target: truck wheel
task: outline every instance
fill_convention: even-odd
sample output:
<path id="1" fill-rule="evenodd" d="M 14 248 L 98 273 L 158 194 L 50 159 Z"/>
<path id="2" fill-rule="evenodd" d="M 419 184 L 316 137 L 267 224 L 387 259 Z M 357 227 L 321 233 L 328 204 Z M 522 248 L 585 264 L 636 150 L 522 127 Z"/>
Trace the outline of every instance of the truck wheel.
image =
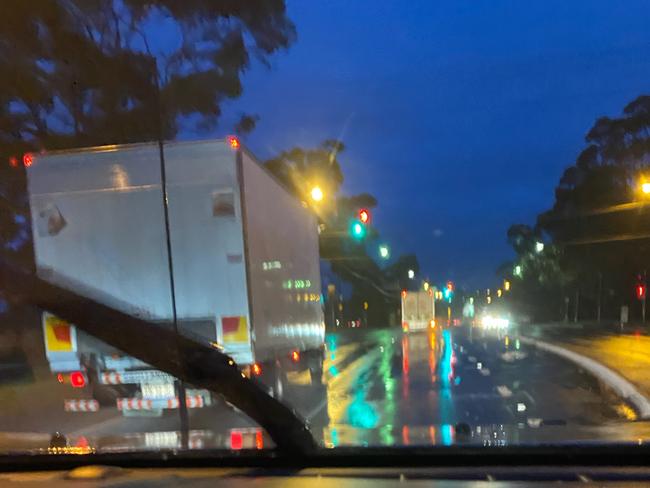
<path id="1" fill-rule="evenodd" d="M 310 376 L 311 380 L 311 384 L 315 386 L 323 385 L 323 368 L 322 359 L 315 364 L 311 365 L 309 368 Z"/>
<path id="2" fill-rule="evenodd" d="M 287 379 L 285 374 L 279 367 L 275 367 L 273 372 L 271 389 L 272 395 L 275 399 L 281 400 L 284 398 L 285 394 Z"/>

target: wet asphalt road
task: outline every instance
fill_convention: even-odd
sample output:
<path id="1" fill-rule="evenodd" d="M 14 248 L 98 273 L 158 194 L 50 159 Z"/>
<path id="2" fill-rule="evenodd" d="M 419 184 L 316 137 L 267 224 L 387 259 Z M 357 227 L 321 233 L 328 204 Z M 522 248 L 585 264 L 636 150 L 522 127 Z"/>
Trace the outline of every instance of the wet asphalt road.
<path id="1" fill-rule="evenodd" d="M 406 335 L 394 330 L 347 330 L 330 334 L 326 337 L 327 353 L 323 386 L 310 386 L 308 373 L 290 375 L 285 400 L 305 419 L 319 442 L 330 447 L 345 445 L 443 445 L 466 442 L 489 444 L 602 438 L 606 440 L 650 436 L 645 422 L 628 422 L 634 412 L 591 377 L 571 363 L 524 346 L 514 337 L 467 326 L 462 326 Z M 177 414 L 171 411 L 160 417 L 124 417 L 113 407 L 95 413 L 67 413 L 63 411 L 64 385 L 42 378 L 38 381 L 6 382 L 1 386 L 3 399 L 0 405 L 0 446 L 42 447 L 52 431 L 60 431 L 69 438 L 70 443 L 116 449 L 177 447 L 179 423 Z M 251 447 L 270 444 L 242 414 L 222 405 L 190 411 L 191 447 L 231 447 L 233 442 Z"/>

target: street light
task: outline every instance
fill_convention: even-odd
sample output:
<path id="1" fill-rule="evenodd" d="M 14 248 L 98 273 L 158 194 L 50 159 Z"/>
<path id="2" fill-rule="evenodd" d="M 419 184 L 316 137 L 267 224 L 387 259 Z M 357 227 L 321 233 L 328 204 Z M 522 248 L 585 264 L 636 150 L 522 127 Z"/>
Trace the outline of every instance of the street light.
<path id="1" fill-rule="evenodd" d="M 415 274 L 414 270 L 410 269 L 408 271 L 408 278 L 410 279 L 414 279 L 415 275 Z"/>
<path id="2" fill-rule="evenodd" d="M 513 274 L 516 276 L 521 277 L 522 275 L 522 269 L 521 265 L 517 265 L 514 267 Z"/>
<path id="3" fill-rule="evenodd" d="M 537 241 L 535 245 L 535 250 L 537 253 L 541 253 L 544 249 L 544 243 L 539 241 Z"/>
<path id="4" fill-rule="evenodd" d="M 387 245 L 380 245 L 379 248 L 379 254 L 382 259 L 388 259 L 390 254 L 390 253 L 389 249 Z"/>
<path id="5" fill-rule="evenodd" d="M 310 193 L 311 197 L 313 201 L 318 202 L 322 201 L 324 196 L 322 189 L 318 186 L 314 186 L 316 187 L 313 187 Z"/>
<path id="6" fill-rule="evenodd" d="M 645 182 L 641 184 L 641 191 L 645 194 L 647 195 L 650 194 L 650 182 Z"/>
<path id="7" fill-rule="evenodd" d="M 428 282 L 426 280 L 423 284 L 423 287 L 424 291 L 428 291 L 430 286 Z"/>
<path id="8" fill-rule="evenodd" d="M 504 290 L 509 292 L 511 284 L 510 281 L 506 280 L 504 282 Z"/>

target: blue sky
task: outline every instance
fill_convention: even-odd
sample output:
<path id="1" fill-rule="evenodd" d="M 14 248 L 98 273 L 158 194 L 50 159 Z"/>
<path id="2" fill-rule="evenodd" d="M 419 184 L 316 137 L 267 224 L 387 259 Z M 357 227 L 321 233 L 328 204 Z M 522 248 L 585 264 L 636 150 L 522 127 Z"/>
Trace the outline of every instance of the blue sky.
<path id="1" fill-rule="evenodd" d="M 274 56 L 271 69 L 255 64 L 244 76 L 244 96 L 226 105 L 222 125 L 225 131 L 241 112 L 260 114 L 259 125 L 246 142 L 262 160 L 292 146 L 314 146 L 328 138 L 342 138 L 348 149 L 341 156 L 347 194 L 368 191 L 380 200 L 373 219 L 393 253 L 416 252 L 426 275 L 439 282 L 452 279 L 469 287 L 494 285 L 496 266 L 513 256 L 504 237 L 510 223 L 533 222 L 536 214 L 552 205 L 554 188 L 564 168 L 572 163 L 584 145 L 584 135 L 598 116 L 619 114 L 625 104 L 650 88 L 650 1 L 519 1 L 481 0 L 419 1 L 378 0 L 370 1 L 331 0 L 323 1 L 288 0 L 288 12 L 298 29 L 298 41 L 287 51 Z"/>

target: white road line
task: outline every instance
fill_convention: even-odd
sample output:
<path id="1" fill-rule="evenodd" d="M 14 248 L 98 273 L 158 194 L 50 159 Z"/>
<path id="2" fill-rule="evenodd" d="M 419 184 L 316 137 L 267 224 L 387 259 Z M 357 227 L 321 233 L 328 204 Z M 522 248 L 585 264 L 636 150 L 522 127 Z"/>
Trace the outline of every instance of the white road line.
<path id="1" fill-rule="evenodd" d="M 522 393 L 529 401 L 532 404 L 536 404 L 536 402 L 534 398 L 532 396 L 527 390 L 523 390 Z"/>
<path id="2" fill-rule="evenodd" d="M 650 419 L 650 402 L 643 394 L 638 391 L 634 385 L 622 376 L 601 363 L 563 347 L 523 336 L 520 337 L 521 342 L 534 346 L 539 349 L 558 355 L 576 364 L 593 375 L 611 388 L 616 393 L 635 407 L 641 419 Z"/>
<path id="3" fill-rule="evenodd" d="M 501 397 L 508 398 L 512 396 L 512 392 L 507 386 L 503 385 L 500 385 L 496 387 L 496 388 Z"/>

